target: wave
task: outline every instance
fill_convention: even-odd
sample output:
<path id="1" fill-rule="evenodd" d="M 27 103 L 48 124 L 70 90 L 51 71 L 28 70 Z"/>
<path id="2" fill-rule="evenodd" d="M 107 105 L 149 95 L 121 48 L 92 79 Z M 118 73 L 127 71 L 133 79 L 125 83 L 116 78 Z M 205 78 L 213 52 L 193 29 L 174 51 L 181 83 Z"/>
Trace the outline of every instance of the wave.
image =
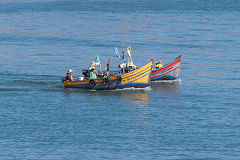
<path id="1" fill-rule="evenodd" d="M 92 0 L 84 1 L 74 0 L 46 1 L 39 1 L 30 2 L 32 1 L 25 2 L 0 2 L 0 13 L 7 13 L 7 14 L 23 12 L 69 12 L 67 11 L 75 12 L 101 12 L 122 13 L 145 12 L 168 11 L 226 11 L 240 11 L 240 2 L 233 0 L 224 1 L 212 0 L 200 0 L 202 1 L 196 0 L 162 0 L 156 1 L 140 0 L 117 1 L 105 0 L 104 1 Z"/>
<path id="2" fill-rule="evenodd" d="M 30 91 L 27 89 L 13 88 L 0 88 L 1 93 L 2 92 L 7 91 L 7 92 L 12 91 L 18 91 L 16 92 L 23 91 Z"/>
<path id="3" fill-rule="evenodd" d="M 1 74 L 0 81 L 0 87 L 1 85 L 0 91 L 23 91 L 40 90 L 52 88 L 54 91 L 54 89 L 58 89 L 62 87 L 62 85 L 60 81 L 61 80 L 61 76 L 51 75 L 39 75 L 23 74 L 5 73 L 0 73 Z"/>

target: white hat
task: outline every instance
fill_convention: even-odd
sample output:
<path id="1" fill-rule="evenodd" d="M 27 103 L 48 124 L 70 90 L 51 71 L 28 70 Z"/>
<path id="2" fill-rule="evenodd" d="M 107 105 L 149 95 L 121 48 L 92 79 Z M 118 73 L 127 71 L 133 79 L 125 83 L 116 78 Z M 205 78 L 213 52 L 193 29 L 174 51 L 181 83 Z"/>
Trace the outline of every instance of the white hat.
<path id="1" fill-rule="evenodd" d="M 120 68 L 125 68 L 126 67 L 126 63 L 121 63 L 120 66 Z"/>
<path id="2" fill-rule="evenodd" d="M 71 69 L 69 69 L 68 72 L 69 73 L 73 72 L 73 70 Z"/>
<path id="3" fill-rule="evenodd" d="M 129 66 L 133 67 L 134 65 L 132 61 L 131 63 L 130 61 Z"/>
<path id="4" fill-rule="evenodd" d="M 95 66 L 96 64 L 93 60 L 91 63 L 91 66 Z"/>

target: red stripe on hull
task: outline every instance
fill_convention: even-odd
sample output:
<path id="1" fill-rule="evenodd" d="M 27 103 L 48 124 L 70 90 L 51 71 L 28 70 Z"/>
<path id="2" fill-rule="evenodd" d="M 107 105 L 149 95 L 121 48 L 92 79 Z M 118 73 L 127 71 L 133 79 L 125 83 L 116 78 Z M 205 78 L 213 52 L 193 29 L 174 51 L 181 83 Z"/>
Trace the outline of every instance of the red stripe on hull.
<path id="1" fill-rule="evenodd" d="M 171 70 L 167 72 L 160 75 L 150 77 L 153 78 L 154 78 L 162 76 L 171 72 L 181 67 L 179 66 L 175 68 L 174 68 Z M 158 72 L 157 71 L 157 73 L 158 73 Z M 153 75 L 153 74 L 152 73 L 152 75 Z"/>

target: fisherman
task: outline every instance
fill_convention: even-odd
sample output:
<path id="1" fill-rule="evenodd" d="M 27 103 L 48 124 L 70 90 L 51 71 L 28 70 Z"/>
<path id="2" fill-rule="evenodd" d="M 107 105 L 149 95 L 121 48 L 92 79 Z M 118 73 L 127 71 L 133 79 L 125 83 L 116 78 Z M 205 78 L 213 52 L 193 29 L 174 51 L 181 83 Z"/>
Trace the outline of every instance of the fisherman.
<path id="1" fill-rule="evenodd" d="M 126 63 L 122 63 L 118 65 L 120 66 L 118 68 L 120 69 L 120 73 L 124 74 L 126 69 Z"/>
<path id="2" fill-rule="evenodd" d="M 98 75 L 98 73 L 95 67 L 93 67 L 93 72 L 97 77 Z"/>
<path id="3" fill-rule="evenodd" d="M 110 60 L 109 58 L 106 69 L 106 74 L 105 72 L 104 78 L 108 78 L 110 74 L 109 73 L 109 68 Z"/>
<path id="4" fill-rule="evenodd" d="M 66 74 L 66 81 L 73 81 L 77 78 L 73 78 L 72 75 L 73 70 L 71 69 L 70 68 Z"/>
<path id="5" fill-rule="evenodd" d="M 133 62 L 130 62 L 128 66 L 130 67 L 128 67 L 130 72 L 131 71 L 132 71 L 136 69 L 136 65 L 133 64 Z"/>
<path id="6" fill-rule="evenodd" d="M 92 61 L 89 67 L 90 70 L 92 68 L 90 67 L 95 67 L 96 63 L 93 61 Z"/>
<path id="7" fill-rule="evenodd" d="M 93 65 L 91 68 L 90 66 L 90 79 L 96 79 L 97 77 L 97 71 Z"/>
<path id="8" fill-rule="evenodd" d="M 163 67 L 163 65 L 161 61 L 161 59 L 158 63 L 157 61 L 156 64 L 155 68 L 157 69 Z"/>

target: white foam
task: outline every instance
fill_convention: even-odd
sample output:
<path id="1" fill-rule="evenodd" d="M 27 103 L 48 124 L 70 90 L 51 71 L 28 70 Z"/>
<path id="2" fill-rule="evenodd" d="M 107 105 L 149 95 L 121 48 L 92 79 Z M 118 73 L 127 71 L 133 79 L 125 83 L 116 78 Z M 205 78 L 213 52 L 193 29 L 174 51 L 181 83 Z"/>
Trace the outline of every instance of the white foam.
<path id="1" fill-rule="evenodd" d="M 133 87 L 120 89 L 111 90 L 114 91 L 127 91 L 131 90 L 136 91 L 140 90 L 149 91 L 151 90 L 151 88 L 149 85 L 148 87 L 142 88 L 135 88 Z"/>
<path id="2" fill-rule="evenodd" d="M 182 82 L 181 79 L 176 79 L 174 80 L 159 80 L 151 81 L 151 83 L 169 83 Z"/>
<path id="3" fill-rule="evenodd" d="M 128 88 L 118 89 L 104 90 L 98 90 L 90 89 L 89 91 L 95 92 L 98 91 L 108 91 L 113 92 L 111 91 L 115 92 L 113 91 L 117 92 L 116 91 L 118 92 L 121 91 L 119 92 L 124 91 L 150 91 L 151 89 L 151 88 L 149 85 L 148 87 L 142 88 L 136 88 L 132 87 Z"/>

